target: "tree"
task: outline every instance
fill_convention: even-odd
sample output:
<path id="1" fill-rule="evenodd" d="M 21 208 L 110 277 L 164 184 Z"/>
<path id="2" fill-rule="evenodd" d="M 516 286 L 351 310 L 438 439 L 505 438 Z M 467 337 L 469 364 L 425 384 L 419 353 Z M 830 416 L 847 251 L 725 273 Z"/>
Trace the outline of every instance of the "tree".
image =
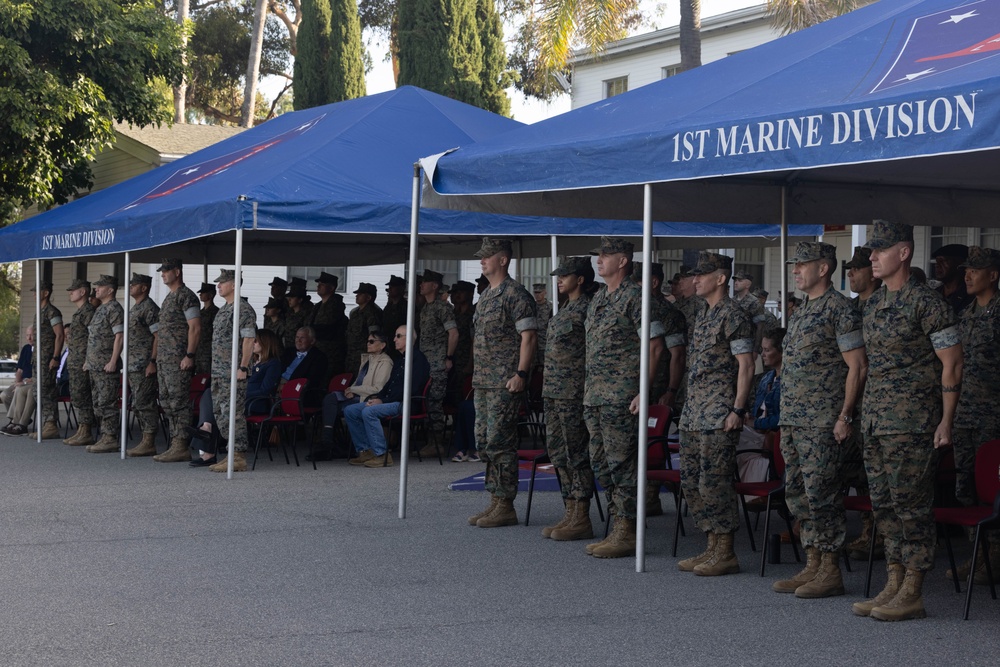
<path id="1" fill-rule="evenodd" d="M 331 12 L 329 0 L 302 0 L 301 5 L 302 19 L 297 38 L 298 48 L 293 70 L 295 97 L 295 110 L 307 109 L 327 103 L 327 92 L 328 84 L 324 69 L 329 58 L 330 42 L 330 20 Z"/>
<path id="2" fill-rule="evenodd" d="M 182 53 L 178 27 L 150 0 L 6 0 L 0 3 L 0 199 L 8 212 L 34 204 L 44 208 L 57 203 L 63 203 L 93 183 L 88 162 L 113 141 L 113 121 L 145 126 L 169 121 L 170 116 L 163 107 L 161 94 L 150 84 L 159 77 L 173 84 L 180 82 Z"/>
<path id="3" fill-rule="evenodd" d="M 247 69 L 245 80 L 244 97 L 241 112 L 240 126 L 246 128 L 251 127 L 256 107 L 257 82 L 260 71 L 260 62 L 262 54 L 265 26 L 267 14 L 267 0 L 256 0 L 251 37 Z"/>
<path id="4" fill-rule="evenodd" d="M 0 358 L 7 358 L 16 355 L 19 349 L 20 307 L 20 292 L 21 282 L 20 263 L 0 264 Z"/>
<path id="5" fill-rule="evenodd" d="M 480 78 L 483 67 L 483 49 L 476 26 L 476 0 L 412 0 L 399 5 L 399 85 L 414 85 L 478 107 L 482 102 L 482 86 Z"/>
<path id="6" fill-rule="evenodd" d="M 364 96 L 366 89 L 364 74 L 365 70 L 362 54 L 361 32 L 357 6 L 354 0 L 331 0 L 330 43 L 329 58 L 326 65 L 327 81 L 327 104 Z"/>
<path id="7" fill-rule="evenodd" d="M 477 23 L 483 52 L 482 69 L 480 77 L 482 105 L 484 109 L 506 116 L 510 116 L 510 100 L 504 90 L 512 83 L 510 73 L 507 68 L 507 60 L 502 25 L 493 0 L 477 0 Z"/>
<path id="8" fill-rule="evenodd" d="M 875 0 L 767 0 L 767 12 L 771 19 L 772 25 L 786 35 L 847 13 L 848 13 Z"/>
<path id="9" fill-rule="evenodd" d="M 701 66 L 701 45 L 700 28 L 701 0 L 680 0 L 679 48 L 681 57 L 680 71 L 686 71 Z"/>

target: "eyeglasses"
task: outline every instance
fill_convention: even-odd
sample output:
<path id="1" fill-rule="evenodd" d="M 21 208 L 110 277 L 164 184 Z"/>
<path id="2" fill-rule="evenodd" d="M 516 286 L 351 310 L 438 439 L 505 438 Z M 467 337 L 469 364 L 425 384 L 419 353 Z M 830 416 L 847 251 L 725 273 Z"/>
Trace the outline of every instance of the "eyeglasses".
<path id="1" fill-rule="evenodd" d="M 397 333 L 397 334 L 394 335 L 394 339 L 397 339 L 404 338 L 404 336 L 406 335 Z"/>
<path id="2" fill-rule="evenodd" d="M 368 339 L 367 342 L 369 345 L 381 342 L 383 342 L 377 339 Z"/>

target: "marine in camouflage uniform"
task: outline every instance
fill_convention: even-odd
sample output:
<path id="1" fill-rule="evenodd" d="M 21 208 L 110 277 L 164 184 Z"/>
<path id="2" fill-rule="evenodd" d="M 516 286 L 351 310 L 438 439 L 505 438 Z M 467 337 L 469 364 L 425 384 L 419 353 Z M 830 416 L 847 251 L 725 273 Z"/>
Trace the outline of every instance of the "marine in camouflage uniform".
<path id="1" fill-rule="evenodd" d="M 661 288 L 664 276 L 662 263 L 651 263 L 652 287 L 651 316 L 662 323 L 664 335 L 664 352 L 661 356 L 650 387 L 650 404 L 658 402 L 673 410 L 686 365 L 687 323 L 680 310 L 663 295 Z M 633 271 L 633 279 L 642 287 L 642 263 L 636 261 Z"/>
<path id="2" fill-rule="evenodd" d="M 195 374 L 211 374 L 211 345 L 214 320 L 220 308 L 213 303 L 216 292 L 215 284 L 203 282 L 197 293 L 203 304 L 200 313 L 200 332 L 195 361 Z"/>
<path id="3" fill-rule="evenodd" d="M 40 358 L 42 370 L 41 377 L 41 411 L 43 423 L 42 435 L 43 439 L 58 437 L 58 411 L 56 377 L 65 340 L 62 315 L 60 310 L 51 304 L 50 299 L 52 283 L 42 282 L 40 327 L 36 336 L 37 343 L 36 347 Z"/>
<path id="4" fill-rule="evenodd" d="M 566 510 L 563 520 L 542 530 L 542 535 L 558 540 L 586 539 L 594 536 L 589 514 L 590 499 L 594 493 L 594 478 L 589 455 L 589 436 L 583 416 L 583 402 L 585 382 L 585 365 L 586 333 L 585 323 L 590 300 L 585 291 L 593 281 L 594 274 L 589 257 L 569 257 L 551 273 L 559 278 L 560 291 L 568 296 L 564 305 L 548 322 L 548 353 L 545 359 L 542 394 L 546 427 L 546 449 L 557 474 Z"/>
<path id="5" fill-rule="evenodd" d="M 546 283 L 535 283 L 532 287 L 532 294 L 536 301 L 536 308 L 538 315 L 538 319 L 537 348 L 534 363 L 535 367 L 540 369 L 544 367 L 545 355 L 547 344 L 547 331 L 548 323 L 552 316 L 553 307 L 546 297 L 547 287 Z"/>
<path id="6" fill-rule="evenodd" d="M 383 318 L 383 311 L 375 302 L 377 295 L 377 289 L 374 284 L 361 282 L 355 293 L 358 305 L 350 313 L 347 328 L 347 357 L 346 366 L 349 372 L 354 372 L 360 367 L 362 355 L 366 352 L 367 341 L 369 333 L 373 330 L 381 330 Z"/>
<path id="7" fill-rule="evenodd" d="M 399 327 L 406 324 L 408 302 L 406 298 L 407 281 L 393 274 L 386 285 L 387 302 L 382 311 L 382 331 L 391 336 Z"/>
<path id="8" fill-rule="evenodd" d="M 157 334 L 160 308 L 148 296 L 151 285 L 151 277 L 143 274 L 133 273 L 130 283 L 130 296 L 135 299 L 135 303 L 129 310 L 129 345 L 127 361 L 128 382 L 131 393 L 131 406 L 137 418 L 143 437 L 139 447 L 151 447 L 155 453 L 153 444 L 158 424 L 158 409 L 156 401 L 157 390 L 156 361 Z"/>
<path id="9" fill-rule="evenodd" d="M 235 270 L 222 270 L 215 282 L 219 285 L 219 292 L 227 301 L 220 309 L 215 321 L 212 345 L 212 371 L 211 388 L 213 403 L 213 411 L 222 439 L 230 443 L 230 450 L 233 454 L 233 466 L 236 471 L 246 470 L 245 454 L 248 448 L 247 428 L 244 413 L 246 403 L 247 377 L 253 342 L 256 335 L 256 314 L 249 302 L 241 298 L 238 331 L 239 338 L 238 355 L 240 366 L 237 373 L 235 433 L 230 434 L 229 428 L 231 389 L 231 360 L 233 336 L 237 333 L 233 331 Z M 228 459 L 209 467 L 213 472 L 227 472 Z"/>
<path id="10" fill-rule="evenodd" d="M 960 390 L 962 345 L 954 313 L 941 296 L 924 284 L 918 284 L 908 270 L 914 245 L 911 226 L 876 219 L 873 234 L 866 246 L 872 249 L 874 274 L 886 281 L 867 302 L 864 312 L 864 334 L 869 360 L 869 372 L 864 397 L 862 425 L 865 434 L 864 455 L 877 529 L 883 534 L 889 578 L 885 589 L 875 599 L 854 604 L 854 613 L 884 620 L 901 620 L 924 617 L 922 586 L 924 573 L 934 567 L 935 532 L 932 508 L 937 457 L 936 446 L 950 445 L 952 424 Z"/>
<path id="11" fill-rule="evenodd" d="M 676 279 L 678 283 L 678 293 L 674 306 L 684 315 L 687 328 L 686 333 L 686 341 L 691 345 L 695 323 L 707 307 L 706 301 L 694 293 L 693 281 L 694 277 L 689 266 L 682 265 Z M 689 365 L 688 355 L 686 353 L 685 364 L 685 371 L 682 377 L 674 403 L 674 414 L 678 416 L 682 414 L 687 392 L 687 381 Z"/>
<path id="12" fill-rule="evenodd" d="M 512 252 L 509 240 L 484 238 L 482 247 L 476 254 L 491 285 L 480 297 L 474 318 L 473 350 L 475 361 L 473 379 L 475 410 L 475 436 L 480 455 L 487 466 L 485 487 L 491 496 L 491 503 L 486 510 L 470 517 L 469 523 L 483 528 L 516 524 L 518 520 L 513 505 L 517 492 L 518 468 L 516 452 L 518 444 L 517 416 L 523 401 L 535 346 L 535 333 L 537 326 L 535 301 L 523 286 L 511 278 L 508 272 Z"/>
<path id="13" fill-rule="evenodd" d="M 314 305 L 306 318 L 306 325 L 311 326 L 316 333 L 316 346 L 327 356 L 328 366 L 324 384 L 333 376 L 348 371 L 354 373 L 355 368 L 347 369 L 345 364 L 347 351 L 346 332 L 348 319 L 345 314 L 346 308 L 342 297 L 335 292 L 339 278 L 323 271 L 317 281 L 317 291 L 322 301 Z"/>
<path id="14" fill-rule="evenodd" d="M 118 281 L 114 276 L 102 275 L 94 284 L 95 292 L 102 303 L 96 309 L 89 328 L 86 364 L 92 384 L 95 416 L 100 420 L 101 437 L 95 444 L 87 446 L 87 451 L 93 453 L 104 453 L 118 451 L 119 447 L 118 438 L 120 430 L 120 413 L 118 402 L 121 385 L 120 371 L 122 367 L 121 355 L 125 323 L 123 306 L 114 299 Z"/>
<path id="15" fill-rule="evenodd" d="M 747 311 L 728 296 L 727 285 L 733 258 L 714 253 L 701 252 L 698 265 L 693 271 L 697 293 L 705 299 L 708 308 L 696 321 L 688 351 L 688 392 L 680 422 L 680 462 L 681 486 L 696 524 L 708 536 L 708 548 L 700 555 L 678 562 L 679 569 L 709 576 L 739 572 L 739 565 L 732 548 L 733 534 L 738 526 L 737 500 L 733 484 L 736 468 L 736 449 L 753 379 L 752 355 L 754 328 Z"/>
<path id="16" fill-rule="evenodd" d="M 446 401 L 456 406 L 466 399 L 465 392 L 466 379 L 471 376 L 473 360 L 472 350 L 473 321 L 476 308 L 472 301 L 475 287 L 472 283 L 465 281 L 458 281 L 452 287 L 450 292 L 458 337 L 454 355 L 454 363 L 449 379 L 449 386 Z"/>
<path id="17" fill-rule="evenodd" d="M 776 582 L 773 590 L 806 598 L 826 597 L 845 593 L 838 558 L 845 541 L 846 525 L 841 474 L 846 445 L 850 438 L 857 400 L 863 384 L 865 363 L 861 316 L 849 299 L 833 288 L 832 277 L 837 264 L 835 246 L 825 243 L 801 242 L 788 263 L 794 264 L 795 285 L 808 296 L 790 319 L 783 347 L 781 402 L 780 406 L 781 452 L 785 460 L 786 502 L 791 514 L 800 521 L 802 543 L 807 553 L 807 567 L 792 578 Z"/>
<path id="18" fill-rule="evenodd" d="M 449 370 L 454 366 L 454 355 L 458 340 L 458 332 L 451 303 L 436 297 L 443 279 L 442 274 L 429 270 L 425 270 L 420 289 L 422 294 L 427 302 L 420 312 L 420 324 L 418 342 L 419 348 L 425 355 L 429 363 L 431 384 L 428 396 L 427 409 L 431 432 L 434 437 L 441 439 L 444 427 L 443 401 L 447 390 Z M 436 455 L 437 451 L 434 444 L 429 444 L 421 451 L 421 455 Z"/>
<path id="19" fill-rule="evenodd" d="M 294 332 L 289 332 L 287 328 L 288 326 L 285 315 L 287 310 L 287 303 L 285 298 L 277 299 L 271 296 L 264 307 L 264 314 L 263 329 L 273 332 L 281 343 L 283 348 L 287 347 L 286 341 L 290 341 L 290 344 L 294 345 Z"/>
<path id="20" fill-rule="evenodd" d="M 285 335 L 283 339 L 283 346 L 285 350 L 295 349 L 294 341 L 295 333 L 301 328 L 307 324 L 313 305 L 309 301 L 304 287 L 294 279 L 286 296 L 289 306 L 284 315 Z"/>
<path id="21" fill-rule="evenodd" d="M 158 462 L 181 462 L 190 460 L 189 444 L 191 439 L 184 428 L 193 425 L 190 390 L 198 353 L 202 348 L 202 338 L 205 334 L 202 325 L 203 310 L 199 310 L 199 297 L 183 283 L 183 265 L 180 259 L 165 259 L 159 268 L 163 282 L 170 290 L 163 300 L 160 311 L 157 360 L 159 389 L 159 400 L 169 422 L 170 430 L 170 445 L 167 451 L 153 458 Z"/>
<path id="22" fill-rule="evenodd" d="M 76 433 L 63 442 L 72 445 L 88 445 L 93 443 L 91 430 L 94 420 L 93 402 L 90 375 L 84 368 L 88 344 L 89 326 L 96 311 L 87 297 L 91 289 L 90 282 L 76 278 L 67 289 L 71 302 L 80 304 L 73 315 L 68 339 L 69 351 L 67 362 L 70 384 L 70 394 L 78 423 L 78 429 Z"/>
<path id="23" fill-rule="evenodd" d="M 641 373 L 654 373 L 663 349 L 663 323 L 653 318 L 650 323 L 650 369 L 639 368 L 642 318 L 642 289 L 630 276 L 633 244 L 620 238 L 602 237 L 601 245 L 591 252 L 598 256 L 597 268 L 605 283 L 590 301 L 586 321 L 586 375 L 584 399 L 584 417 L 590 437 L 591 466 L 598 481 L 605 490 L 609 511 L 616 515 L 614 531 L 605 541 L 587 546 L 588 553 L 600 557 L 621 557 L 634 554 L 637 486 L 638 400 Z"/>

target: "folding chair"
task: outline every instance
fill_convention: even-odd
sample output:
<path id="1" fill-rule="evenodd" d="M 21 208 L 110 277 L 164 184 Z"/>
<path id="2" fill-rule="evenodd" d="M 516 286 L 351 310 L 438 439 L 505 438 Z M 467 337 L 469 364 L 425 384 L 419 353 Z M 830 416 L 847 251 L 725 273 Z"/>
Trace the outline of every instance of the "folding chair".
<path id="1" fill-rule="evenodd" d="M 416 452 L 419 462 L 423 462 L 418 449 L 413 444 L 416 438 L 412 437 L 421 429 L 426 433 L 426 426 L 429 417 L 427 412 L 428 398 L 432 380 L 428 379 L 420 395 L 411 397 L 410 432 L 410 449 Z M 402 413 L 396 416 L 388 418 L 384 421 L 390 429 L 396 425 L 400 425 L 400 434 L 402 427 Z M 387 466 L 390 448 L 387 446 L 385 455 L 383 459 L 383 466 Z M 439 464 L 443 466 L 443 459 L 441 455 L 440 445 L 435 445 L 438 454 Z"/>
<path id="2" fill-rule="evenodd" d="M 191 380 L 189 388 L 189 399 L 192 411 L 195 416 L 198 414 L 199 404 L 204 393 L 210 386 L 211 382 L 211 378 L 210 374 L 195 374 Z"/>
<path id="3" fill-rule="evenodd" d="M 304 406 L 303 409 L 305 421 L 313 423 L 312 436 L 309 443 L 309 453 L 314 454 L 314 445 L 317 433 L 320 427 L 320 421 L 316 420 L 316 416 L 321 416 L 322 412 L 322 398 L 319 406 Z M 354 376 L 352 373 L 341 373 L 333 377 L 329 382 L 325 396 L 335 392 L 344 392 L 351 386 Z M 337 423 L 343 425 L 342 416 L 338 415 Z M 310 389 L 308 393 L 313 395 L 314 391 Z"/>
<path id="4" fill-rule="evenodd" d="M 63 406 L 66 418 L 66 422 L 64 426 L 64 439 L 68 439 L 70 430 L 78 425 L 74 407 L 70 396 L 59 396 L 57 402 Z"/>
<path id="5" fill-rule="evenodd" d="M 776 509 L 784 520 L 790 536 L 793 535 L 791 516 L 785 504 L 785 464 L 779 445 L 781 435 L 777 435 L 770 450 L 759 450 L 749 449 L 741 450 L 740 453 L 757 452 L 771 456 L 771 471 L 772 479 L 762 482 L 736 482 L 735 487 L 750 537 L 751 547 L 756 552 L 755 540 L 744 495 L 758 498 L 766 498 L 764 534 L 765 538 L 761 553 L 760 576 L 764 576 L 767 554 L 771 512 Z M 801 563 L 801 558 L 793 536 L 791 545 L 796 561 Z"/>
<path id="6" fill-rule="evenodd" d="M 296 466 L 300 466 L 295 448 L 296 444 L 296 428 L 305 424 L 304 419 L 302 396 L 309 382 L 305 379 L 296 379 L 285 382 L 279 398 L 275 401 L 268 415 L 250 415 L 246 417 L 248 426 L 252 425 L 258 428 L 257 440 L 254 452 L 254 459 L 250 470 L 254 470 L 265 434 L 276 428 L 286 428 L 291 427 L 291 447 Z M 290 463 L 283 439 L 281 445 L 286 460 L 286 464 Z M 312 468 L 317 469 L 314 460 Z"/>
<path id="7" fill-rule="evenodd" d="M 844 499 L 844 505 L 846 511 L 866 512 L 871 513 L 873 510 L 870 496 L 847 495 Z M 866 579 L 864 595 L 866 598 L 870 597 L 870 592 L 874 558 L 875 546 L 877 538 L 877 529 L 873 524 L 871 532 L 866 572 Z M 845 553 L 845 560 L 847 560 Z"/>
<path id="8" fill-rule="evenodd" d="M 674 497 L 676 515 L 672 551 L 672 555 L 676 556 L 679 535 L 686 534 L 682 520 L 682 502 L 683 496 L 680 485 L 680 470 L 673 469 L 672 454 L 677 449 L 668 440 L 668 429 L 671 419 L 671 409 L 665 406 L 657 404 L 650 406 L 647 428 L 647 481 L 667 486 Z M 604 532 L 607 534 L 607 524 Z"/>
<path id="9" fill-rule="evenodd" d="M 963 619 L 968 621 L 976 568 L 980 550 L 982 548 L 992 599 L 996 600 L 997 596 L 990 559 L 988 540 L 983 539 L 983 531 L 1000 529 L 1000 440 L 993 440 L 982 444 L 977 452 L 975 466 L 975 477 L 977 497 L 980 505 L 969 507 L 934 508 L 935 521 L 941 526 L 952 525 L 975 529 L 975 535 L 968 579 Z M 950 536 L 947 530 L 943 530 L 945 537 L 950 566 L 954 573 L 958 572 Z M 956 577 L 955 582 L 956 592 L 960 592 L 960 585 Z"/>

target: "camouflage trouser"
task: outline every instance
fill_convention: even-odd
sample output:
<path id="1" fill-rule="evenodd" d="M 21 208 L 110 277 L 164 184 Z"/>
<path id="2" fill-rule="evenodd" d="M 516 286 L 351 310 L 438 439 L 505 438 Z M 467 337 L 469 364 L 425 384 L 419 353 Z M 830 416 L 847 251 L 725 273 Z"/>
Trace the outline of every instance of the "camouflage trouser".
<path id="1" fill-rule="evenodd" d="M 156 377 L 146 377 L 145 371 L 128 371 L 129 386 L 132 396 L 132 409 L 137 417 L 140 429 L 143 434 L 155 433 L 158 425 L 158 407 L 156 401 Z"/>
<path id="2" fill-rule="evenodd" d="M 843 452 L 841 459 L 841 481 L 844 487 L 850 487 L 856 489 L 859 495 L 869 495 L 869 489 L 867 475 L 864 465 L 863 447 L 864 435 L 858 429 L 859 423 L 850 438 L 841 445 Z"/>
<path id="3" fill-rule="evenodd" d="M 589 454 L 588 433 L 584 422 L 582 401 L 576 400 L 565 400 L 544 398 L 544 410 L 546 426 L 546 449 L 559 479 L 563 498 L 577 500 L 588 500 L 594 493 L 593 473 L 591 469 Z"/>
<path id="4" fill-rule="evenodd" d="M 973 506 L 978 504 L 977 494 L 975 486 L 975 458 L 980 445 L 997 437 L 997 432 L 987 432 L 981 429 L 953 429 L 952 436 L 956 480 L 955 493 L 956 499 L 964 506 Z M 991 546 L 991 555 L 994 548 L 1000 548 L 1000 530 L 990 530 L 986 534 Z M 974 536 L 974 531 L 969 531 L 970 539 Z"/>
<path id="5" fill-rule="evenodd" d="M 246 452 L 248 448 L 248 439 L 245 413 L 247 380 L 237 381 L 236 401 L 237 409 L 235 421 L 235 437 L 231 439 L 229 431 L 230 397 L 231 385 L 228 377 L 222 378 L 213 375 L 211 382 L 211 389 L 213 404 L 213 413 L 222 439 L 232 444 L 231 449 L 240 452 Z"/>
<path id="6" fill-rule="evenodd" d="M 865 435 L 865 461 L 877 529 L 884 537 L 887 564 L 903 564 L 908 570 L 927 571 L 933 569 L 936 537 L 932 507 L 938 454 L 933 445 L 933 434 L 921 434 Z"/>
<path id="7" fill-rule="evenodd" d="M 162 357 L 158 359 L 157 376 L 159 395 L 159 402 L 169 420 L 170 438 L 187 437 L 184 427 L 192 425 L 193 418 L 191 406 L 190 389 L 193 370 L 180 370 L 180 358 L 169 359 Z"/>
<path id="8" fill-rule="evenodd" d="M 697 526 L 703 532 L 720 534 L 736 532 L 739 525 L 737 501 L 734 484 L 736 469 L 736 447 L 739 440 L 740 430 L 726 431 L 720 429 L 708 431 L 680 431 L 680 461 L 681 487 Z"/>
<path id="9" fill-rule="evenodd" d="M 90 374 L 78 366 L 70 371 L 69 377 L 70 385 L 70 396 L 79 424 L 92 424 L 94 420 L 93 401 Z"/>
<path id="10" fill-rule="evenodd" d="M 107 373 L 102 369 L 88 372 L 92 383 L 95 416 L 100 419 L 100 425 L 102 433 L 115 437 L 120 433 L 120 412 L 118 408 L 119 391 L 121 387 L 121 377 L 119 373 Z"/>
<path id="11" fill-rule="evenodd" d="M 431 432 L 440 433 L 444 428 L 444 423 L 443 404 L 445 395 L 447 391 L 448 373 L 443 365 L 439 368 L 431 368 L 430 375 L 431 384 L 429 390 L 427 405 L 428 418 Z"/>
<path id="12" fill-rule="evenodd" d="M 590 460 L 596 479 L 605 490 L 609 512 L 613 510 L 617 517 L 636 519 L 638 424 L 638 417 L 630 412 L 627 404 L 617 405 L 584 406 L 584 419 L 590 435 Z"/>
<path id="13" fill-rule="evenodd" d="M 846 449 L 834 438 L 832 430 L 793 426 L 781 426 L 781 453 L 785 460 L 786 503 L 792 515 L 800 521 L 802 545 L 806 547 L 814 547 L 824 552 L 838 552 L 844 546 L 846 531 L 846 516 L 843 502 L 842 459 Z"/>
<path id="14" fill-rule="evenodd" d="M 56 382 L 56 370 L 49 370 L 47 367 L 48 362 L 45 362 L 42 369 L 41 398 L 42 403 L 41 410 L 42 418 L 43 422 L 51 421 L 54 422 L 58 420 L 58 394 Z"/>
<path id="15" fill-rule="evenodd" d="M 518 484 L 518 470 L 517 453 L 518 441 L 517 422 L 518 412 L 523 400 L 523 393 L 512 394 L 506 389 L 476 389 L 474 398 L 475 412 L 475 434 L 479 455 L 487 465 L 485 484 L 486 491 L 499 498 L 512 499 L 516 497 Z"/>

